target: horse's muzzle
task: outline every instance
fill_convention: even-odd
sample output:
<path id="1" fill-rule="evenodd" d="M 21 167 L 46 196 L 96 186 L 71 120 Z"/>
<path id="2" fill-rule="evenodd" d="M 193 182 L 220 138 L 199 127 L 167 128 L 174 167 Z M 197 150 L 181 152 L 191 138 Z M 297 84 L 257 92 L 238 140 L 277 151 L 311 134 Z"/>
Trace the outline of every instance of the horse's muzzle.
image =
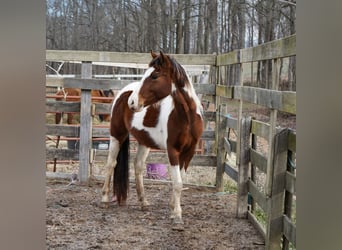
<path id="1" fill-rule="evenodd" d="M 137 112 L 142 111 L 143 107 L 144 107 L 143 103 L 139 103 L 139 100 L 138 95 L 137 95 L 134 93 L 132 93 L 129 98 L 128 101 L 128 106 L 133 112 Z"/>

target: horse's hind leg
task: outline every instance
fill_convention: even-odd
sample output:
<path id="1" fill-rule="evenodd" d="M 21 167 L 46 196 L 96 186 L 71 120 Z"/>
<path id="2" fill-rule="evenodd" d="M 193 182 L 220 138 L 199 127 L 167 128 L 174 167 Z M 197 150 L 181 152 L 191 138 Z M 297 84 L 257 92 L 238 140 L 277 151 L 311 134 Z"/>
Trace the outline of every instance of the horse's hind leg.
<path id="1" fill-rule="evenodd" d="M 110 143 L 108 156 L 107 161 L 105 168 L 106 170 L 105 177 L 105 181 L 102 190 L 102 202 L 108 203 L 109 201 L 110 182 L 111 178 L 113 175 L 115 166 L 116 166 L 117 161 L 117 157 L 120 147 L 119 141 L 114 137 L 110 135 Z"/>
<path id="2" fill-rule="evenodd" d="M 171 171 L 172 189 L 172 193 L 170 203 L 171 215 L 171 219 L 173 219 L 174 223 L 178 223 L 182 224 L 183 223 L 182 218 L 182 211 L 181 207 L 180 202 L 182 187 L 183 187 L 180 169 L 179 165 L 176 165 L 172 166 L 171 164 Z"/>
<path id="3" fill-rule="evenodd" d="M 135 170 L 135 175 L 136 187 L 138 198 L 141 203 L 142 209 L 143 209 L 150 204 L 147 202 L 144 190 L 143 181 L 143 173 L 146 159 L 150 150 L 147 146 L 139 145 L 136 157 L 134 164 Z"/>

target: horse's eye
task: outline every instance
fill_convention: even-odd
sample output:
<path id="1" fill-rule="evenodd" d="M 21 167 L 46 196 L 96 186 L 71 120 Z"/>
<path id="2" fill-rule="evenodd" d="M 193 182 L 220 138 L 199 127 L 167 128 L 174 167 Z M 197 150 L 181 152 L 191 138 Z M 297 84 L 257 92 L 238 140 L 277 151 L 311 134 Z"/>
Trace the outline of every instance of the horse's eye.
<path id="1" fill-rule="evenodd" d="M 154 80 L 158 78 L 158 74 L 151 74 L 151 76 L 150 77 Z"/>

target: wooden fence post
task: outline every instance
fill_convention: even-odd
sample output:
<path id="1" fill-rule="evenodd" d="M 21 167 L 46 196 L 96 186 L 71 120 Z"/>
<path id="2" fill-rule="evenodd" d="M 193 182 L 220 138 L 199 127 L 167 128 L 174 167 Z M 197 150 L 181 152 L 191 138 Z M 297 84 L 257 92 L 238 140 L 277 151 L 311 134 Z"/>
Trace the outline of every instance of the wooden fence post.
<path id="1" fill-rule="evenodd" d="M 216 177 L 216 190 L 217 192 L 221 192 L 224 190 L 223 181 L 225 155 L 224 138 L 227 126 L 227 121 L 226 116 L 225 116 L 227 112 L 226 105 L 221 103 L 218 107 L 217 111 L 216 120 L 216 132 L 217 152 L 217 156 Z"/>
<path id="2" fill-rule="evenodd" d="M 274 146 L 274 142 L 273 140 L 276 133 L 276 126 L 278 110 L 274 109 L 270 109 L 270 126 L 268 140 L 269 147 L 267 161 L 267 167 L 266 188 L 266 196 L 270 195 L 272 191 L 272 187 L 273 165 L 272 167 L 273 161 L 273 153 L 272 149 Z M 272 88 L 273 90 L 277 90 L 279 86 L 280 61 L 280 59 L 278 58 L 271 61 L 273 62 L 272 66 L 273 70 L 272 75 Z"/>
<path id="3" fill-rule="evenodd" d="M 237 218 L 247 218 L 248 202 L 248 185 L 250 154 L 250 141 L 251 121 L 251 117 L 245 117 L 241 119 L 240 132 L 238 140 L 240 141 L 239 146 L 240 146 L 239 155 L 238 173 L 237 192 Z"/>
<path id="4" fill-rule="evenodd" d="M 284 202 L 285 186 L 285 177 L 287 166 L 288 134 L 288 129 L 284 129 L 275 135 L 274 140 L 274 147 L 269 149 L 273 151 L 273 158 L 272 167 L 273 165 L 272 177 L 270 180 L 271 191 L 270 195 L 267 199 L 267 207 L 266 242 L 266 250 L 281 249 L 281 243 L 283 227 Z"/>
<path id="5" fill-rule="evenodd" d="M 87 183 L 89 179 L 90 173 L 90 154 L 92 142 L 92 130 L 91 107 L 91 89 L 81 89 L 81 99 L 80 122 L 80 137 L 79 156 L 79 160 L 80 164 L 79 169 L 79 179 L 82 184 Z M 82 62 L 81 69 L 81 78 L 88 79 L 92 78 L 92 62 Z"/>

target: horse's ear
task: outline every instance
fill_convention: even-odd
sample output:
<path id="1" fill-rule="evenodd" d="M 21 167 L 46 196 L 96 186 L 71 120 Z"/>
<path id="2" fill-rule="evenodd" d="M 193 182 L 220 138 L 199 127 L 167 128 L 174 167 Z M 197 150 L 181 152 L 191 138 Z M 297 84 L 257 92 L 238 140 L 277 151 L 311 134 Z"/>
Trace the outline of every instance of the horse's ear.
<path id="1" fill-rule="evenodd" d="M 157 57 L 157 54 L 155 53 L 151 50 L 150 52 L 153 59 Z"/>
<path id="2" fill-rule="evenodd" d="M 161 50 L 160 53 L 160 58 L 161 64 L 164 64 L 169 62 L 169 59 L 167 55 L 165 55 Z"/>

